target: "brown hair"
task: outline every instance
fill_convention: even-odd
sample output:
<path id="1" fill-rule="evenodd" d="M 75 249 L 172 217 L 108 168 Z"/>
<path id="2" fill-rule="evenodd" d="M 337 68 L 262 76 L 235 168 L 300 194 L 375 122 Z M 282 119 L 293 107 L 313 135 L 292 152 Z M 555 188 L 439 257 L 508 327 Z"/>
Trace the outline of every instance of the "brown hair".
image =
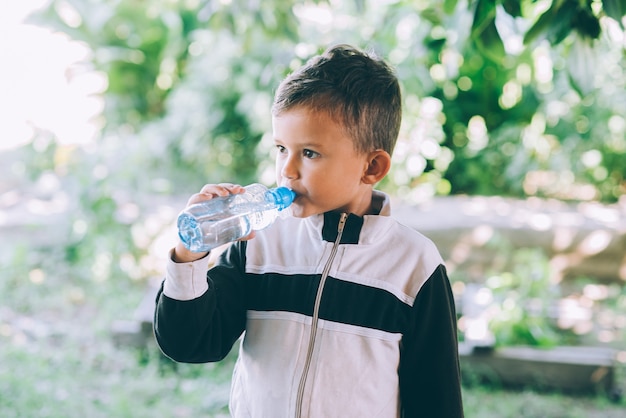
<path id="1" fill-rule="evenodd" d="M 348 134 L 354 141 L 357 151 L 366 152 L 381 149 L 391 154 L 398 136 L 401 120 L 401 94 L 398 81 L 392 69 L 381 59 L 373 55 L 362 52 L 348 45 L 338 45 L 328 49 L 322 54 L 311 58 L 306 64 L 283 80 L 276 91 L 271 113 L 275 116 L 299 106 L 303 106 L 311 110 L 325 112 L 343 126 Z"/>

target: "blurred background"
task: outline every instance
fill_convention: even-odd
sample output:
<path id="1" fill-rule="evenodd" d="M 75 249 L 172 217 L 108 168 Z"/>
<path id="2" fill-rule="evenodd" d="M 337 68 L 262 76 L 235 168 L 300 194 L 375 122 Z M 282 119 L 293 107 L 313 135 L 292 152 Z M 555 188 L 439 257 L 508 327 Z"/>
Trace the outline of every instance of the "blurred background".
<path id="1" fill-rule="evenodd" d="M 463 346 L 464 396 L 468 417 L 618 417 L 626 407 L 619 392 L 626 382 L 626 85 L 625 0 L 331 0 L 301 1 L 285 0 L 28 0 L 0 4 L 0 373 L 0 415 L 4 417 L 149 417 L 226 416 L 230 374 L 236 351 L 223 363 L 211 365 L 176 365 L 161 357 L 150 336 L 150 302 L 164 269 L 164 258 L 177 239 L 173 222 L 189 196 L 206 183 L 228 181 L 274 183 L 270 109 L 274 90 L 282 78 L 331 44 L 348 43 L 379 54 L 397 69 L 404 96 L 404 118 L 391 174 L 378 186 L 394 196 L 397 217 L 433 239 L 446 259 L 459 309 L 459 337 Z M 518 347 L 531 347 L 535 356 L 569 347 L 578 348 L 571 364 L 589 363 L 590 353 L 600 353 L 587 383 L 596 390 L 574 395 L 545 376 L 507 386 L 507 376 L 490 368 L 491 378 L 474 362 L 477 347 L 491 355 Z M 511 354 L 512 369 L 528 367 Z"/>

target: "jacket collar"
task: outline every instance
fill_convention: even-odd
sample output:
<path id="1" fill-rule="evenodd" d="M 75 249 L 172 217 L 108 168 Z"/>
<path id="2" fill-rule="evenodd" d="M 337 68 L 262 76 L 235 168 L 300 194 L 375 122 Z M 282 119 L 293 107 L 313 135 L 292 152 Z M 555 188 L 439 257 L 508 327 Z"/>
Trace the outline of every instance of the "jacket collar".
<path id="1" fill-rule="evenodd" d="M 354 214 L 349 214 L 346 220 L 341 239 L 340 244 L 358 244 L 360 234 L 364 221 L 363 217 L 358 216 Z M 324 219 L 322 231 L 322 238 L 326 241 L 333 242 L 337 239 L 339 223 L 341 215 L 341 212 L 326 212 L 324 215 Z"/>
<path id="2" fill-rule="evenodd" d="M 385 194 L 375 190 L 372 196 L 372 204 L 376 214 L 363 217 L 350 213 L 347 217 L 341 239 L 340 244 L 358 244 L 360 236 L 366 217 L 375 216 L 390 216 L 390 210 L 389 197 Z M 326 241 L 333 242 L 337 239 L 339 222 L 341 216 L 341 212 L 331 211 L 323 214 L 322 238 Z"/>

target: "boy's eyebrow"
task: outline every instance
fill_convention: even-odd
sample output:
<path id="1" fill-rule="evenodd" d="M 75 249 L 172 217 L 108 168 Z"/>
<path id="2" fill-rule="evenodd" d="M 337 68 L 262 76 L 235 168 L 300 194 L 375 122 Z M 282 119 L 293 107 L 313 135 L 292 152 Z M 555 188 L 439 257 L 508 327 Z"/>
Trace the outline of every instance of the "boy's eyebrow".
<path id="1" fill-rule="evenodd" d="M 322 148 L 325 146 L 321 143 L 317 142 L 301 142 L 303 143 L 296 142 L 295 146 L 296 145 L 301 148 L 313 147 L 316 148 Z M 273 138 L 275 144 L 285 145 L 283 144 L 285 143 L 278 138 Z"/>

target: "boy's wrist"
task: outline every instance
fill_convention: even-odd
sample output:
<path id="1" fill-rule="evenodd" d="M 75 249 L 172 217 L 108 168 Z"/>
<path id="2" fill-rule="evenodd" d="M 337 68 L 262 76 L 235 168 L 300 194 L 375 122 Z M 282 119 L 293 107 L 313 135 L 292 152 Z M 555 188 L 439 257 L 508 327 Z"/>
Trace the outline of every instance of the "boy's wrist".
<path id="1" fill-rule="evenodd" d="M 206 252 L 201 252 L 201 253 L 189 251 L 183 244 L 179 242 L 175 248 L 171 252 L 171 260 L 176 263 L 186 263 L 196 261 L 205 257 L 210 253 Z"/>
<path id="2" fill-rule="evenodd" d="M 208 261 L 207 253 L 194 253 L 187 250 L 188 254 L 181 251 L 183 255 L 176 253 L 180 248 L 172 248 L 169 253 L 169 257 L 173 261 L 166 263 L 165 279 L 163 286 L 163 294 L 173 299 L 183 301 L 196 299 L 207 291 L 208 287 L 207 277 Z M 191 254 L 188 259 L 184 256 Z M 202 256 L 207 257 L 207 259 L 201 259 Z"/>

